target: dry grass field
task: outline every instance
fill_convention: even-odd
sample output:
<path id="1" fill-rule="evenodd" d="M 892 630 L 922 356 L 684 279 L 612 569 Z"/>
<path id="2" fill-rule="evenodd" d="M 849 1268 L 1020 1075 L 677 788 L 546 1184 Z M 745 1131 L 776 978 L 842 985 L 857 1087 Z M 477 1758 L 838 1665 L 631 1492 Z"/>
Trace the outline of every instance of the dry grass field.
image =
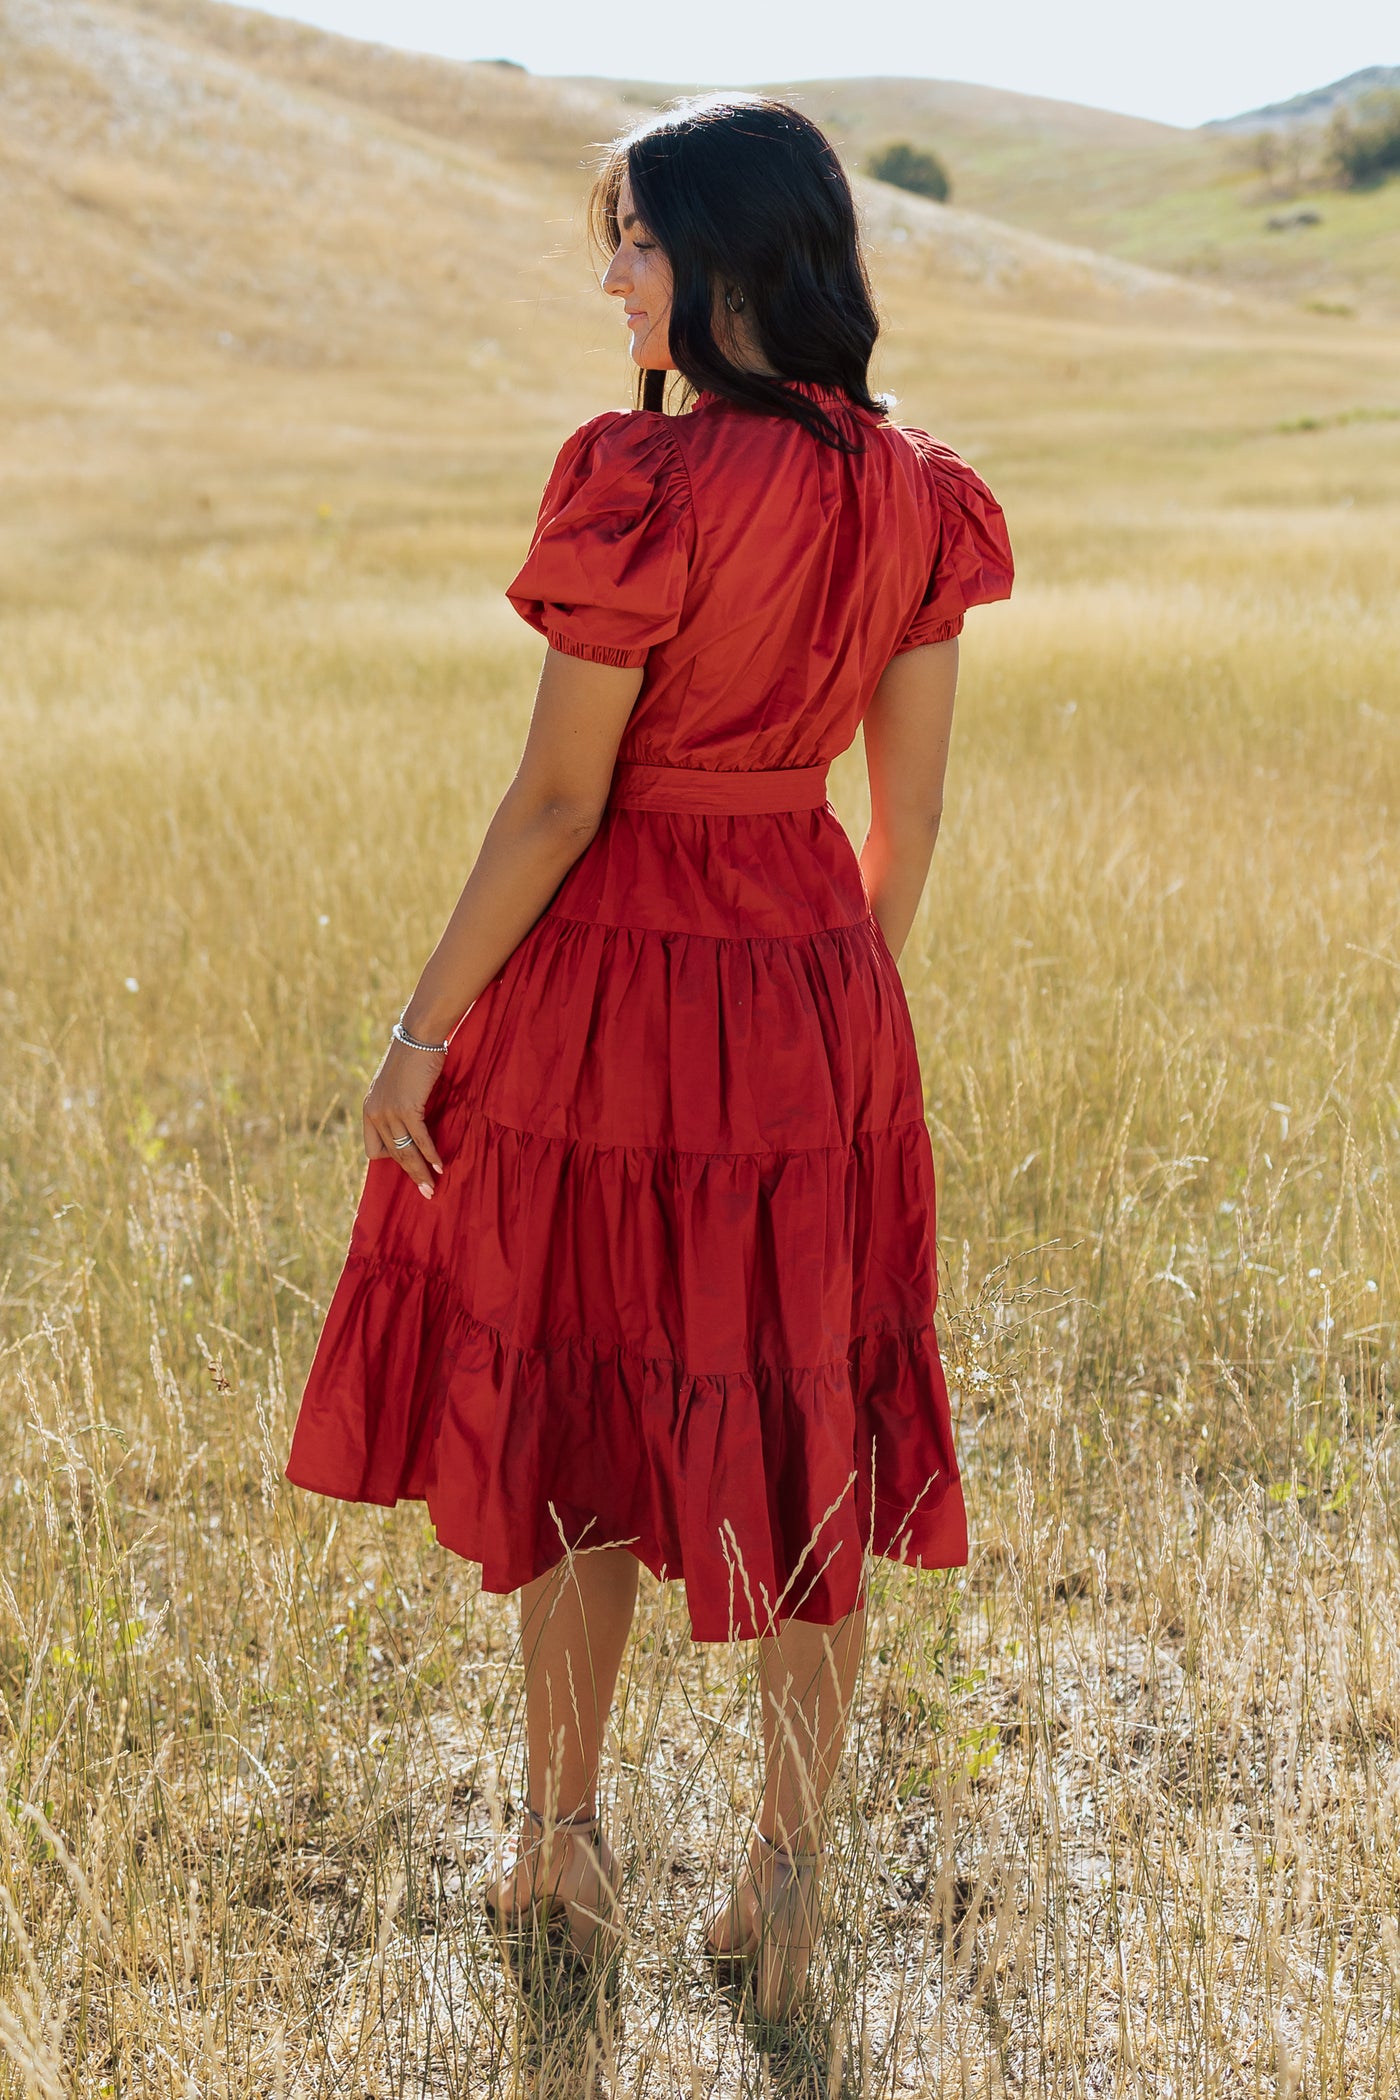
<path id="1" fill-rule="evenodd" d="M 1385 2096 L 1400 2086 L 1400 1555 L 1395 1407 L 1400 1239 L 1400 341 L 1382 328 L 1205 298 L 976 222 L 871 197 L 887 386 L 985 471 L 1010 511 L 1022 572 L 1013 603 L 970 621 L 948 823 L 906 965 L 939 1164 L 945 1325 L 975 1534 L 971 1567 L 951 1578 L 878 1571 L 853 1754 L 836 1809 L 816 2006 L 790 2034 L 765 2033 L 700 1959 L 700 1921 L 739 1844 L 756 1777 L 757 1697 L 749 1651 L 690 1647 L 680 1598 L 647 1582 L 616 1729 L 607 1806 L 627 1871 L 628 1948 L 614 1998 L 503 1960 L 472 1893 L 521 1773 L 514 1611 L 435 1545 L 423 1513 L 321 1505 L 280 1480 L 295 1399 L 359 1191 L 358 1094 L 515 759 L 540 652 L 502 602 L 552 447 L 582 415 L 626 398 L 620 338 L 592 305 L 576 223 L 579 155 L 614 119 L 606 94 L 415 62 L 356 100 L 364 56 L 264 24 L 252 58 L 209 9 L 6 0 L 0 10 L 0 331 L 9 383 L 0 406 L 0 1763 L 0 2092 L 78 2100 L 265 2096 L 880 2095 Z M 861 769 L 853 752 L 835 792 L 858 831 Z"/>

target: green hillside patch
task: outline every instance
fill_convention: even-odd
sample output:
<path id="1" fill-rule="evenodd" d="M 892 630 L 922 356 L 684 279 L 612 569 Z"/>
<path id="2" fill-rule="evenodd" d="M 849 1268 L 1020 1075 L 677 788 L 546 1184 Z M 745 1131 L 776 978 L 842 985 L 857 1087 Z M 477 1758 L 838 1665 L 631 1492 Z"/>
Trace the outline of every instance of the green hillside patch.
<path id="1" fill-rule="evenodd" d="M 1400 422 L 1400 407 L 1359 407 L 1334 414 L 1306 414 L 1278 423 L 1275 427 L 1279 433 L 1289 435 L 1310 433 L 1362 424 L 1393 423 Z"/>

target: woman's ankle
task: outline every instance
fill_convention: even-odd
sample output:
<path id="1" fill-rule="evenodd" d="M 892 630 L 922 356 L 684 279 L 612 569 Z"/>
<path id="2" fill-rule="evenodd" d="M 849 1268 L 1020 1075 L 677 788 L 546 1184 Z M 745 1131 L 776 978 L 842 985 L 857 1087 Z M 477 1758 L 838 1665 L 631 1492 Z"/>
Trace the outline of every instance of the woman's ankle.
<path id="1" fill-rule="evenodd" d="M 567 1814 L 560 1813 L 552 1806 L 542 1810 L 527 1800 L 523 1811 L 524 1815 L 535 1828 L 542 1831 L 548 1828 L 563 1831 L 596 1825 L 598 1819 L 596 1801 L 589 1799 Z"/>
<path id="2" fill-rule="evenodd" d="M 817 1857 L 821 1849 L 821 1825 L 805 1821 L 790 1828 L 778 1818 L 768 1819 L 761 1817 L 753 1824 L 753 1835 L 764 1854 L 781 1853 L 794 1860 Z"/>

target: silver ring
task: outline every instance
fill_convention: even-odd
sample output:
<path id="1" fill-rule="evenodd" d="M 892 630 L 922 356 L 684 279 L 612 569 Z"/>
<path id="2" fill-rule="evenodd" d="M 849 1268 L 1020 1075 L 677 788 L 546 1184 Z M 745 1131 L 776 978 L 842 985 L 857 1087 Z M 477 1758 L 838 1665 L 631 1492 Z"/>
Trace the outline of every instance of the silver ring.
<path id="1" fill-rule="evenodd" d="M 391 1141 L 394 1149 L 402 1151 L 412 1146 L 415 1141 L 411 1134 L 407 1134 Z"/>

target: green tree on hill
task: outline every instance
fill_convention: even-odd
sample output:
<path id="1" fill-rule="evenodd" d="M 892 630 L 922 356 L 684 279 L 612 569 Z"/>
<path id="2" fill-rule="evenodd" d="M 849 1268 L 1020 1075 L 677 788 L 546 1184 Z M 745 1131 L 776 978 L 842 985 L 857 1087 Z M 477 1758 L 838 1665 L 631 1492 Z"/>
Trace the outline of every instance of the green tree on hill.
<path id="1" fill-rule="evenodd" d="M 873 155 L 870 162 L 870 171 L 877 179 L 940 202 L 947 202 L 951 195 L 951 183 L 943 162 L 933 152 L 915 147 L 905 140 L 888 144 Z"/>
<path id="2" fill-rule="evenodd" d="M 1345 107 L 1337 109 L 1328 131 L 1328 154 L 1338 181 L 1353 187 L 1385 180 L 1388 176 L 1400 172 L 1400 93 L 1389 92 L 1364 98 L 1353 113 Z"/>

